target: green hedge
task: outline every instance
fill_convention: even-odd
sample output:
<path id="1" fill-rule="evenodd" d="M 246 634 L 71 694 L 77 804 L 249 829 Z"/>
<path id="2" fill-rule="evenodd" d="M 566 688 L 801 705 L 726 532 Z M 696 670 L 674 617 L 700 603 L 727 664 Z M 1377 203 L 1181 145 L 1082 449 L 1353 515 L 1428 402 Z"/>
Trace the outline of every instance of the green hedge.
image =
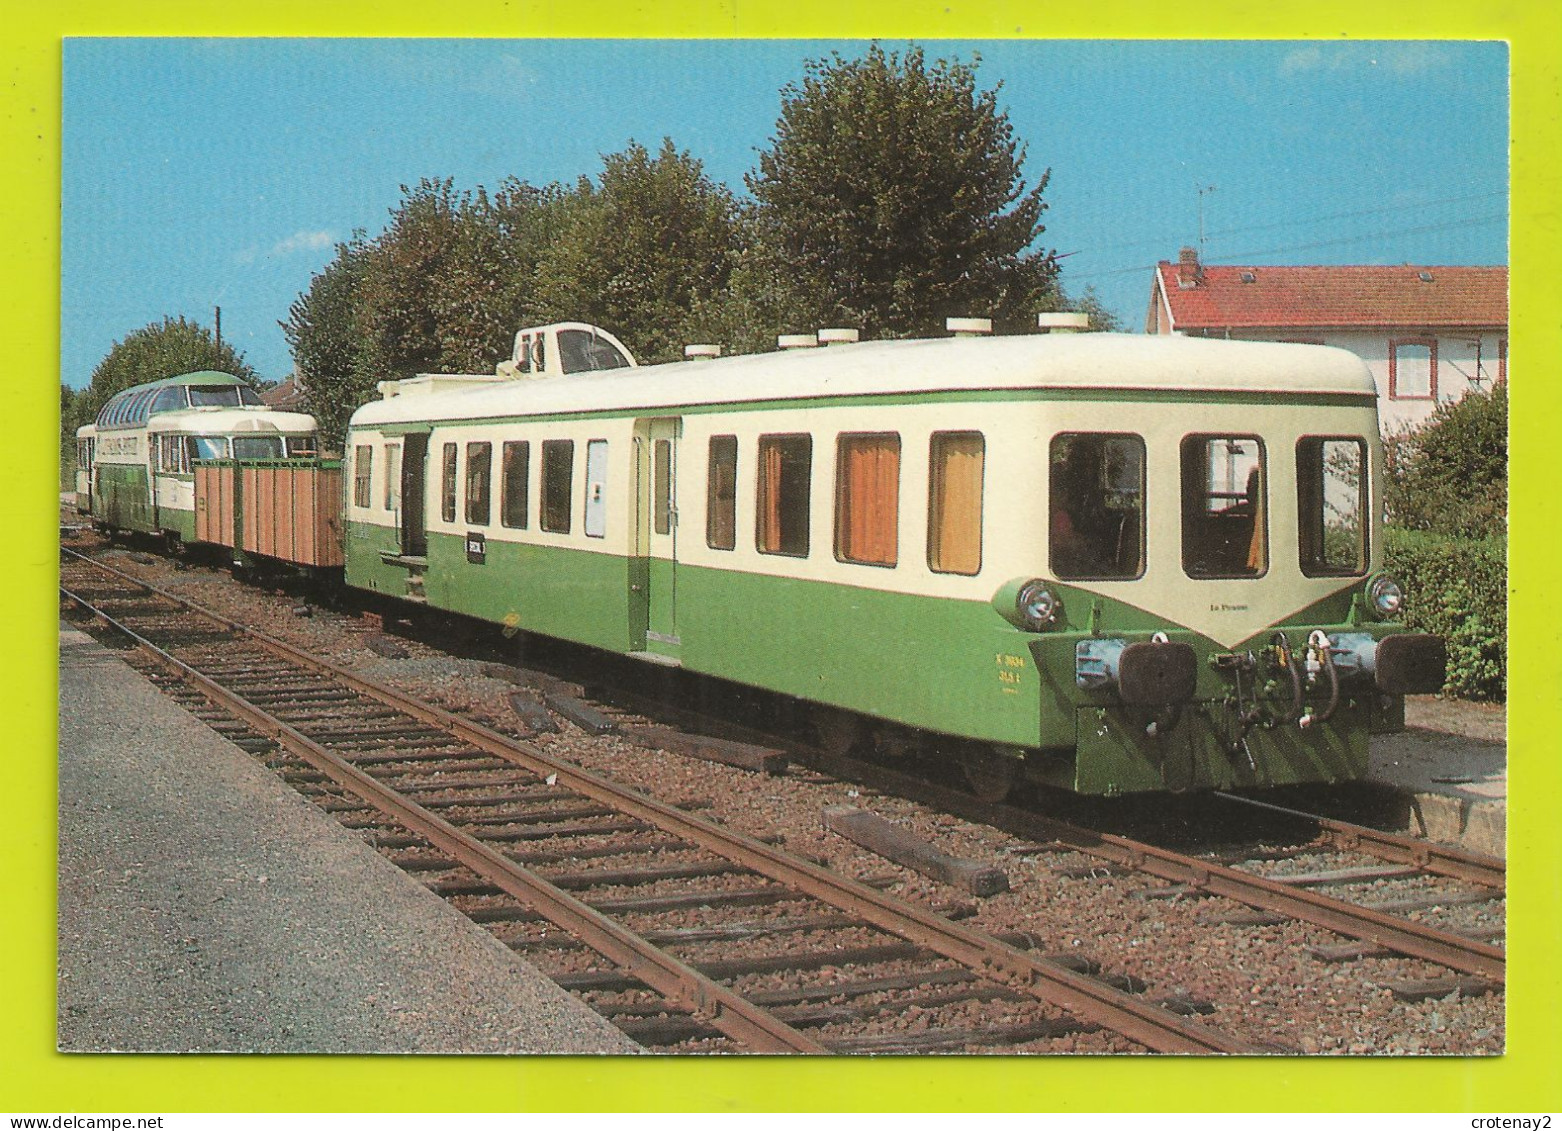
<path id="1" fill-rule="evenodd" d="M 1448 642 L 1449 664 L 1444 693 L 1461 698 L 1502 702 L 1506 699 L 1506 543 L 1504 538 L 1463 538 L 1391 527 L 1385 529 L 1385 569 L 1401 581 L 1407 592 L 1406 624 L 1418 630 L 1443 635 Z"/>

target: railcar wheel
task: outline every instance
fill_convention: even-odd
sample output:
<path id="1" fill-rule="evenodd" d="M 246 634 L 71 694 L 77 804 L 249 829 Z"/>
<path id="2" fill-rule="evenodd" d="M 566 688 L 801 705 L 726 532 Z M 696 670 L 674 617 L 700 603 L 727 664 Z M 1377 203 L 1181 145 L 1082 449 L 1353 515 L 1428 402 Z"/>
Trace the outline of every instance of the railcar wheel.
<path id="1" fill-rule="evenodd" d="M 965 749 L 961 756 L 961 768 L 972 793 L 980 800 L 987 803 L 1000 803 L 1008 798 L 1019 778 L 1019 759 L 1005 755 L 993 747 L 982 744 L 972 744 Z"/>

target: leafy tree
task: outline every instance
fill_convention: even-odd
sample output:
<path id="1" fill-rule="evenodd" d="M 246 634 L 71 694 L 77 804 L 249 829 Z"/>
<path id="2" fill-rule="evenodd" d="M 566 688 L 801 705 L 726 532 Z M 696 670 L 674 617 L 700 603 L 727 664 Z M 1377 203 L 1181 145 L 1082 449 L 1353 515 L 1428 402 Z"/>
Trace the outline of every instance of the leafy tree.
<path id="1" fill-rule="evenodd" d="M 316 416 L 322 436 L 334 439 L 345 437 L 346 423 L 353 409 L 373 396 L 376 378 L 359 325 L 360 294 L 369 250 L 361 232 L 356 232 L 351 240 L 337 245 L 335 259 L 320 273 L 313 277 L 309 290 L 290 305 L 289 319 L 281 324 L 292 351 L 295 370 L 303 386 L 306 408 Z"/>
<path id="2" fill-rule="evenodd" d="M 1417 429 L 1387 438 L 1386 502 L 1390 521 L 1401 528 L 1468 538 L 1505 536 L 1507 503 L 1507 386 L 1500 382 L 1487 392 L 1471 392 L 1458 401 L 1439 403 L 1431 419 Z"/>
<path id="3" fill-rule="evenodd" d="M 538 300 L 547 320 L 580 320 L 602 325 L 624 340 L 642 362 L 678 359 L 690 336 L 703 336 L 692 313 L 715 302 L 726 290 L 735 255 L 738 209 L 730 192 L 704 175 L 703 164 L 665 138 L 656 157 L 633 141 L 623 152 L 606 156 L 597 184 L 583 178 L 564 203 L 563 225 L 540 259 L 537 283 Z"/>
<path id="4" fill-rule="evenodd" d="M 743 277 L 753 303 L 793 329 L 845 322 L 874 337 L 940 333 L 947 315 L 991 314 L 1005 329 L 1024 326 L 1035 311 L 1056 306 L 1056 266 L 1049 253 L 1032 248 L 1041 234 L 1047 171 L 1028 189 L 1021 170 L 1026 155 L 994 90 L 978 90 L 975 65 L 942 60 L 929 64 L 917 46 L 900 55 L 873 45 L 865 58 L 811 61 L 801 82 L 784 87 L 776 134 L 747 183 L 756 201 L 756 228 L 762 247 Z"/>

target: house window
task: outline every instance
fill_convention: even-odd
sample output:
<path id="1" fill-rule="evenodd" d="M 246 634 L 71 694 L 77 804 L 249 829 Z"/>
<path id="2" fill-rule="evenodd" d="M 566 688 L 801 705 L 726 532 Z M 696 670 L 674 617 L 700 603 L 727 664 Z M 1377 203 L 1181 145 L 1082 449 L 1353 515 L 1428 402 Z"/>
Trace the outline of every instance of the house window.
<path id="1" fill-rule="evenodd" d="M 942 432 L 932 434 L 930 445 L 928 564 L 934 572 L 974 575 L 980 571 L 982 555 L 983 486 L 985 447 L 983 435 L 975 432 Z"/>
<path id="2" fill-rule="evenodd" d="M 574 442 L 570 440 L 549 440 L 542 443 L 542 484 L 540 526 L 544 531 L 568 534 L 571 528 L 571 514 Z"/>
<path id="3" fill-rule="evenodd" d="M 809 535 L 812 438 L 805 434 L 761 435 L 758 447 L 758 483 L 757 548 L 761 553 L 805 557 L 809 554 Z"/>
<path id="4" fill-rule="evenodd" d="M 1145 445 L 1137 434 L 1061 433 L 1052 438 L 1049 454 L 1049 561 L 1053 574 L 1062 579 L 1132 579 L 1144 573 Z"/>
<path id="5" fill-rule="evenodd" d="M 526 529 L 528 524 L 530 445 L 528 441 L 504 442 L 502 451 L 501 520 L 505 527 L 520 529 Z"/>
<path id="6" fill-rule="evenodd" d="M 1185 437 L 1181 444 L 1182 554 L 1185 572 L 1193 578 L 1240 578 L 1261 576 L 1267 569 L 1267 517 L 1264 448 L 1259 438 L 1250 436 L 1196 435 Z"/>
<path id="7" fill-rule="evenodd" d="M 838 437 L 835 550 L 838 560 L 862 564 L 894 567 L 898 556 L 898 501 L 900 458 L 900 437 L 892 433 L 843 434 Z"/>
<path id="8" fill-rule="evenodd" d="M 456 495 L 458 446 L 454 443 L 443 444 L 441 476 L 441 514 L 443 522 L 454 523 L 456 516 Z"/>
<path id="9" fill-rule="evenodd" d="M 401 503 L 401 460 L 402 448 L 400 444 L 387 444 L 384 449 L 386 474 L 383 497 L 384 509 L 391 511 L 399 511 Z"/>
<path id="10" fill-rule="evenodd" d="M 1398 400 L 1435 400 L 1437 393 L 1437 343 L 1434 339 L 1391 340 L 1389 354 L 1389 397 Z"/>
<path id="11" fill-rule="evenodd" d="M 371 504 L 372 445 L 359 445 L 355 447 L 354 470 L 354 506 L 367 509 Z"/>
<path id="12" fill-rule="evenodd" d="M 707 512 L 707 543 L 710 548 L 730 551 L 735 548 L 736 534 L 736 488 L 738 443 L 735 435 L 712 436 L 709 446 Z"/>
<path id="13" fill-rule="evenodd" d="M 1368 503 L 1367 446 L 1360 437 L 1330 438 L 1303 437 L 1297 444 L 1298 535 L 1301 571 L 1308 576 L 1358 576 L 1365 573 L 1368 559 L 1367 528 Z"/>
<path id="14" fill-rule="evenodd" d="M 468 524 L 487 526 L 490 520 L 491 442 L 474 442 L 467 445 L 465 517 Z"/>

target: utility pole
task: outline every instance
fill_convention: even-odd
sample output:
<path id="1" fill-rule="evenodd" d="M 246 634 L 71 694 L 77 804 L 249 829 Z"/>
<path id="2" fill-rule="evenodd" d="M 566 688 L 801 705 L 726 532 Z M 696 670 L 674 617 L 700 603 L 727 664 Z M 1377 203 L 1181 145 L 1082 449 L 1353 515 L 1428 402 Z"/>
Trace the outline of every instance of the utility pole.
<path id="1" fill-rule="evenodd" d="M 215 333 L 217 349 L 220 351 L 222 343 L 221 314 L 221 310 L 220 306 L 215 306 Z"/>

